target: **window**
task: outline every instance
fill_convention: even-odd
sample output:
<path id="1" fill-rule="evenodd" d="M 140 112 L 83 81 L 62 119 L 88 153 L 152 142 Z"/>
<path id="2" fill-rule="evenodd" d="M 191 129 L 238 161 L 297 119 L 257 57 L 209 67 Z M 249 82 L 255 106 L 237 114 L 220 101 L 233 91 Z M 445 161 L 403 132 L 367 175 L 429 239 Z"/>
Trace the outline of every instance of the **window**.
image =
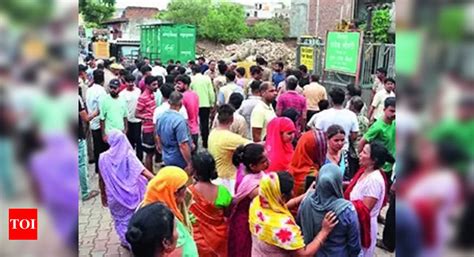
<path id="1" fill-rule="evenodd" d="M 254 11 L 254 17 L 258 17 L 258 12 L 256 11 Z"/>

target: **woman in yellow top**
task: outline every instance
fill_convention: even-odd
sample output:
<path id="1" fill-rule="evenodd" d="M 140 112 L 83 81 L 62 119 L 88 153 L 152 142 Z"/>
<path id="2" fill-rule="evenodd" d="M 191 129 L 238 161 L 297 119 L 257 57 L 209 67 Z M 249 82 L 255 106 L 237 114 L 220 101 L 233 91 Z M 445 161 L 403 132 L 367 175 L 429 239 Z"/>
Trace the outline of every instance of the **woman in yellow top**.
<path id="1" fill-rule="evenodd" d="M 338 222 L 333 212 L 328 212 L 325 217 L 323 222 L 322 229 L 308 245 L 305 245 L 301 230 L 295 221 L 287 206 L 287 202 L 290 198 L 293 187 L 293 180 L 291 176 L 288 172 L 271 172 L 263 177 L 260 183 L 258 197 L 255 197 L 250 207 L 249 214 L 249 223 L 252 236 L 252 257 L 265 257 L 269 256 L 276 257 L 301 256 L 314 256 L 334 227 Z"/>

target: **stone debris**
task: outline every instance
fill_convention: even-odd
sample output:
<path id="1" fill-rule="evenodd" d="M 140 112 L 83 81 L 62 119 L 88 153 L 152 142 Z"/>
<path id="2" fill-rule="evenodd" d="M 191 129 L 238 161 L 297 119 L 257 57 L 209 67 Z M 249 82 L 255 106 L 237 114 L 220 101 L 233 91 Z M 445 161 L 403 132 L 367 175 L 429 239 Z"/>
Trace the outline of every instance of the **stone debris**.
<path id="1" fill-rule="evenodd" d="M 274 62 L 279 61 L 283 61 L 286 66 L 294 66 L 296 58 L 296 49 L 289 48 L 285 43 L 279 42 L 272 42 L 268 40 L 247 40 L 239 44 L 233 44 L 225 46 L 223 49 L 215 51 L 207 51 L 204 49 L 198 49 L 203 51 L 198 51 L 200 55 L 204 55 L 208 59 L 223 60 L 227 62 L 236 61 L 245 61 L 254 62 L 257 56 L 263 56 L 270 66 Z"/>

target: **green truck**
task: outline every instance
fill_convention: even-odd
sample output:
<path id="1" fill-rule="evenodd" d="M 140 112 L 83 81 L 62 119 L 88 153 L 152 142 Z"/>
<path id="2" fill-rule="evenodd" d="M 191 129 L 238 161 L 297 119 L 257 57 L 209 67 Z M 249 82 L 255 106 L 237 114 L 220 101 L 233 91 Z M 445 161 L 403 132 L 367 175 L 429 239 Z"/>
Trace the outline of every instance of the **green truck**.
<path id="1" fill-rule="evenodd" d="M 147 57 L 151 60 L 154 60 L 158 58 L 164 63 L 171 59 L 175 61 L 179 60 L 184 63 L 195 59 L 196 35 L 196 29 L 194 25 L 166 23 L 156 23 L 154 24 L 149 24 L 140 26 L 141 30 L 140 39 L 140 55 L 143 57 Z"/>

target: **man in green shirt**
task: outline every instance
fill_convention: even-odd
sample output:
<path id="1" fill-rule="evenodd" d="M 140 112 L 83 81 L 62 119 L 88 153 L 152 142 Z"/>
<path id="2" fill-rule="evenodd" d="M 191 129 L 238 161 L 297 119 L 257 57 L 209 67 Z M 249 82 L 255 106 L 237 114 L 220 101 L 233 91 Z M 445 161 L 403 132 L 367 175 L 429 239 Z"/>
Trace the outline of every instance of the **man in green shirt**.
<path id="1" fill-rule="evenodd" d="M 191 69 L 193 73 L 190 86 L 192 91 L 196 92 L 199 98 L 199 118 L 200 130 L 204 148 L 207 148 L 208 144 L 209 128 L 209 122 L 211 110 L 214 108 L 216 98 L 212 82 L 210 76 L 201 74 L 200 70 L 200 66 L 194 64 Z"/>
<path id="2" fill-rule="evenodd" d="M 396 127 L 395 120 L 396 102 L 395 97 L 387 97 L 384 102 L 384 113 L 383 117 L 372 124 L 359 143 L 358 151 L 361 152 L 366 144 L 371 142 L 375 140 L 379 141 L 384 144 L 384 145 L 395 158 L 396 150 Z M 388 178 L 392 177 L 391 176 L 392 168 L 392 164 L 386 163 L 383 168 L 385 172 L 389 175 Z"/>
<path id="3" fill-rule="evenodd" d="M 119 98 L 119 93 L 120 81 L 117 79 L 112 79 L 109 84 L 110 91 L 109 95 L 105 96 L 102 100 L 99 107 L 100 113 L 100 126 L 102 133 L 104 141 L 106 142 L 106 134 L 112 129 L 117 129 L 123 131 L 126 135 L 128 128 L 128 124 L 127 120 L 128 112 L 126 102 Z"/>

